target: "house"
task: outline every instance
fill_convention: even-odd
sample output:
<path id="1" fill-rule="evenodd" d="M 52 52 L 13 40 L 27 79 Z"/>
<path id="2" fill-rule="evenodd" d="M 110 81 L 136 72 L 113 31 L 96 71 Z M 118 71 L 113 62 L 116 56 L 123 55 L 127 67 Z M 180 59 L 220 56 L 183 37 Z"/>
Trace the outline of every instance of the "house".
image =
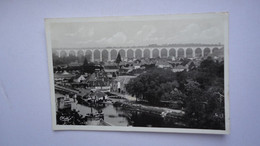
<path id="1" fill-rule="evenodd" d="M 148 61 L 150 60 L 142 59 L 141 61 L 141 65 L 147 65 L 152 64 Z"/>
<path id="2" fill-rule="evenodd" d="M 176 57 L 172 56 L 171 59 L 171 61 L 175 61 L 176 59 Z"/>
<path id="3" fill-rule="evenodd" d="M 172 68 L 172 65 L 166 61 L 158 60 L 160 61 L 156 61 L 158 62 L 154 65 L 158 68 Z"/>
<path id="4" fill-rule="evenodd" d="M 87 79 L 82 75 L 77 75 L 79 76 L 75 76 L 73 80 L 75 82 L 79 83 L 85 81 Z"/>
<path id="5" fill-rule="evenodd" d="M 119 66 L 124 66 L 128 63 L 125 61 L 121 61 L 119 64 Z"/>
<path id="6" fill-rule="evenodd" d="M 93 73 L 86 78 L 87 85 L 88 87 L 92 87 L 95 86 L 95 83 L 97 79 L 95 73 Z"/>
<path id="7" fill-rule="evenodd" d="M 139 59 L 134 60 L 134 63 L 138 63 L 137 64 L 141 63 L 141 60 Z"/>
<path id="8" fill-rule="evenodd" d="M 133 66 L 122 66 L 120 70 L 120 73 L 127 73 L 133 70 Z"/>
<path id="9" fill-rule="evenodd" d="M 101 100 L 106 100 L 108 98 L 107 95 L 100 90 L 96 90 L 94 89 L 84 95 L 83 96 L 83 97 L 91 99 L 96 101 Z"/>
<path id="10" fill-rule="evenodd" d="M 62 72 L 64 73 L 55 73 L 54 76 L 55 83 L 58 82 L 65 81 L 63 80 L 68 80 L 75 76 L 76 75 L 71 74 L 66 71 Z"/>
<path id="11" fill-rule="evenodd" d="M 112 65 L 104 65 L 104 70 L 106 73 L 110 73 L 117 72 L 119 71 L 119 67 L 115 65 L 111 64 Z"/>
<path id="12" fill-rule="evenodd" d="M 106 73 L 107 77 L 111 78 L 116 76 L 117 75 L 119 71 L 119 67 L 113 64 L 106 64 L 108 65 L 104 65 L 104 72 Z"/>
<path id="13" fill-rule="evenodd" d="M 141 66 L 141 64 L 139 63 L 134 63 L 133 66 L 134 69 L 139 69 Z"/>
<path id="14" fill-rule="evenodd" d="M 71 102 L 69 98 L 67 97 L 60 97 L 56 98 L 56 101 L 57 105 L 56 105 L 58 110 L 71 109 Z"/>
<path id="15" fill-rule="evenodd" d="M 187 69 L 187 67 L 182 65 L 177 65 L 179 66 L 175 66 L 172 70 L 174 72 L 181 72 Z"/>

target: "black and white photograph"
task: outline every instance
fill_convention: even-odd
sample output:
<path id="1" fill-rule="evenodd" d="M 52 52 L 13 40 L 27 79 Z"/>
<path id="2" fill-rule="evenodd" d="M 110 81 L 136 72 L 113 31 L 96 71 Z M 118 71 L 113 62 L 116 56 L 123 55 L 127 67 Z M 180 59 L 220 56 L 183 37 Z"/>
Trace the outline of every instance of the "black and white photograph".
<path id="1" fill-rule="evenodd" d="M 46 18 L 45 22 L 50 84 L 52 112 L 52 122 L 53 130 L 86 130 L 121 131 L 152 132 L 204 133 L 209 134 L 229 134 L 228 61 L 228 13 L 204 13 L 200 14 L 157 15 L 151 16 L 122 16 L 78 18 Z"/>

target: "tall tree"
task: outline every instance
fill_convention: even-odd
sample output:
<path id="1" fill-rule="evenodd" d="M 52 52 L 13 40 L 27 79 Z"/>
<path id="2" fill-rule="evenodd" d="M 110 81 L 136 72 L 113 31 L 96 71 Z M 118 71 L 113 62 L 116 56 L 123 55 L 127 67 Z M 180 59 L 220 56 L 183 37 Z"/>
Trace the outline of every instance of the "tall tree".
<path id="1" fill-rule="evenodd" d="M 115 61 L 118 65 L 122 60 L 121 59 L 121 57 L 120 52 L 119 52 Z"/>
<path id="2" fill-rule="evenodd" d="M 83 64 L 83 66 L 88 66 L 88 61 L 86 56 Z"/>

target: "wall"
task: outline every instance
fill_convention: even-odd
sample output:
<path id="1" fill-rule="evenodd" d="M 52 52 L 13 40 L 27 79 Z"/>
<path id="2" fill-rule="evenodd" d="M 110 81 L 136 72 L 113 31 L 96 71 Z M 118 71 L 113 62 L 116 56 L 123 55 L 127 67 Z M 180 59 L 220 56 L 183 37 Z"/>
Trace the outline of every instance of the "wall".
<path id="1" fill-rule="evenodd" d="M 27 0 L 1 0 L 0 5 L 0 102 L 0 145 L 113 145 L 224 145 L 259 145 L 260 117 L 258 112 L 260 109 L 259 84 L 260 80 L 259 76 L 260 66 L 259 62 L 260 52 L 260 32 L 260 17 L 259 8 L 260 2 L 251 0 L 213 0 L 215 1 L 201 0 L 192 1 L 184 0 L 179 0 L 175 1 L 171 0 L 137 0 L 133 1 L 113 0 L 108 1 L 104 0 L 89 1 L 81 0 L 76 1 L 64 0 L 47 0 L 43 1 Z M 122 132 L 67 131 L 63 132 L 53 132 L 51 128 L 51 115 L 50 98 L 44 26 L 44 18 L 69 17 L 123 16 L 136 15 L 170 14 L 183 13 L 218 12 L 222 12 L 230 12 L 230 38 L 229 42 L 230 54 L 230 104 L 231 134 L 226 136 L 216 135 L 182 134 L 146 133 Z"/>

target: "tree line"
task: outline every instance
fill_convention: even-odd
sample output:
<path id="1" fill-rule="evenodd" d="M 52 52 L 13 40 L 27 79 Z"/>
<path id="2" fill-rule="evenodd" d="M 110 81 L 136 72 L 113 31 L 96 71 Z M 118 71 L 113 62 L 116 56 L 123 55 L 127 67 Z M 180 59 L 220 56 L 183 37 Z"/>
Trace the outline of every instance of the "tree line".
<path id="1" fill-rule="evenodd" d="M 67 65 L 73 62 L 77 61 L 79 63 L 83 63 L 86 57 L 87 59 L 87 56 L 77 56 L 79 57 L 72 55 L 60 57 L 53 53 L 52 55 L 53 59 L 53 64 L 54 66 L 59 65 Z"/>

